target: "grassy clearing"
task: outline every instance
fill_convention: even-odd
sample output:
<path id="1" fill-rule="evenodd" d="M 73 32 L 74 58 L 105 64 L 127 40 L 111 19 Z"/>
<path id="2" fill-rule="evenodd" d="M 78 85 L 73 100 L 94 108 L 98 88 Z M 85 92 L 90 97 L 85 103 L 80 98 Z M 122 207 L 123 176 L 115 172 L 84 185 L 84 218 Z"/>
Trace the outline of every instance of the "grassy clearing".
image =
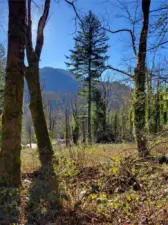
<path id="1" fill-rule="evenodd" d="M 37 151 L 34 149 L 23 149 L 21 153 L 22 169 L 22 174 L 29 173 L 33 172 L 32 173 L 40 168 L 40 162 L 39 160 Z"/>
<path id="2" fill-rule="evenodd" d="M 43 225 L 52 224 L 56 224 L 60 225 L 65 224 L 73 225 L 92 224 L 112 224 L 116 225 L 131 224 L 151 224 L 155 225 L 159 224 L 168 225 L 168 166 L 165 164 L 159 164 L 156 154 L 156 150 L 160 150 L 159 154 L 166 154 L 167 145 L 152 150 L 155 155 L 145 160 L 138 157 L 134 144 L 118 144 L 116 145 L 96 145 L 91 148 L 77 147 L 79 148 L 61 148 L 55 151 L 56 160 L 53 166 L 57 177 L 54 176 L 50 168 L 44 172 L 40 167 L 40 164 L 36 150 L 26 149 L 22 151 L 22 173 L 23 187 L 20 193 L 20 199 L 19 214 L 18 218 L 19 224 L 38 224 Z"/>

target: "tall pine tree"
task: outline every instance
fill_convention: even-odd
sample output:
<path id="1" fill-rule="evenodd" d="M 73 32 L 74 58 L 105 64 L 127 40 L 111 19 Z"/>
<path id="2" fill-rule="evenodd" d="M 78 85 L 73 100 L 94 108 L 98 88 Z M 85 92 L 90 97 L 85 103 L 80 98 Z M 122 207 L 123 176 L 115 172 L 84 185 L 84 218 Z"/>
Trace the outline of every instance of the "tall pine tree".
<path id="1" fill-rule="evenodd" d="M 88 140 L 90 144 L 92 141 L 91 123 L 92 119 L 91 117 L 92 105 L 94 86 L 96 86 L 98 78 L 100 77 L 105 68 L 105 63 L 108 58 L 106 54 L 109 47 L 107 43 L 108 39 L 104 30 L 102 30 L 100 21 L 90 10 L 88 14 L 83 19 L 76 37 L 74 38 L 75 42 L 74 50 L 70 50 L 71 53 L 69 57 L 67 57 L 68 61 L 66 64 L 70 69 L 76 76 L 76 77 L 83 81 L 83 84 L 81 90 L 85 95 L 87 99 L 88 107 Z"/>

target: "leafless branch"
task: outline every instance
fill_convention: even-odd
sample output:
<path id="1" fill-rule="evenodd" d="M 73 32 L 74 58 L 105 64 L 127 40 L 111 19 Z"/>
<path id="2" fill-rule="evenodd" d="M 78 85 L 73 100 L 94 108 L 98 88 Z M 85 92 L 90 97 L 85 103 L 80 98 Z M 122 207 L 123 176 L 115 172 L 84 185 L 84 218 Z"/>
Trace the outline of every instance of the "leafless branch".
<path id="1" fill-rule="evenodd" d="M 132 74 L 128 73 L 125 71 L 115 68 L 110 65 L 109 65 L 105 68 L 110 69 L 123 74 L 126 75 L 132 79 L 134 78 L 134 74 L 133 76 Z"/>
<path id="2" fill-rule="evenodd" d="M 43 45 L 44 38 L 43 34 L 45 25 L 48 17 L 49 12 L 50 4 L 51 1 L 49 0 L 45 0 L 45 4 L 43 14 L 40 19 L 38 25 L 37 36 L 36 43 L 35 52 L 38 58 L 40 58 L 41 53 Z"/>
<path id="3" fill-rule="evenodd" d="M 39 10 L 39 5 L 33 0 L 32 1 L 32 2 Z"/>
<path id="4" fill-rule="evenodd" d="M 157 49 L 157 48 L 162 46 L 168 43 L 168 40 L 162 42 L 160 42 L 152 47 L 146 50 L 149 51 L 153 50 Z"/>
<path id="5" fill-rule="evenodd" d="M 75 5 L 75 0 L 71 1 L 67 0 L 64 1 L 67 2 L 73 9 L 76 15 L 76 16 L 80 22 L 82 25 L 83 23 L 82 19 L 79 14 L 76 6 Z"/>
<path id="6" fill-rule="evenodd" d="M 168 6 L 164 6 L 162 7 L 161 7 L 157 9 L 151 10 L 150 13 L 157 12 L 159 11 L 168 9 Z"/>
<path id="7" fill-rule="evenodd" d="M 104 28 L 104 30 L 113 34 L 124 32 L 125 32 L 129 33 L 131 38 L 133 50 L 136 57 L 137 54 L 135 42 L 136 38 L 132 30 L 128 29 L 122 29 L 116 30 L 114 31 L 109 28 L 106 28 L 102 27 L 103 30 Z"/>

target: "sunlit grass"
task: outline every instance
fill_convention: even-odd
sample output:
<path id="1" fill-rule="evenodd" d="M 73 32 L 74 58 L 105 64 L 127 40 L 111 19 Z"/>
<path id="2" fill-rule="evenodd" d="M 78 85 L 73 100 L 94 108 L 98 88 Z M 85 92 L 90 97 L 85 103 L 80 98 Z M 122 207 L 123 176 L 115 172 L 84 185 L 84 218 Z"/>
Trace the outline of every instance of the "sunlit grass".
<path id="1" fill-rule="evenodd" d="M 46 181 L 38 177 L 29 176 L 25 179 L 29 186 L 24 186 L 23 196 L 25 195 L 24 200 L 29 194 L 29 190 L 35 190 L 39 193 L 43 193 L 43 197 L 40 202 L 36 202 L 35 196 L 25 202 L 21 208 L 26 208 L 29 201 L 29 214 L 34 216 L 40 224 L 42 220 L 47 224 L 54 221 L 57 224 L 80 225 L 82 220 L 89 224 L 119 225 L 128 224 L 137 224 L 149 221 L 149 224 L 168 224 L 168 206 L 167 202 L 168 190 L 167 180 L 168 168 L 166 164 L 164 165 L 159 164 L 157 158 L 153 158 L 146 160 L 138 157 L 138 152 L 134 143 L 124 143 L 120 144 L 109 144 L 97 145 L 95 143 L 92 147 L 79 145 L 78 147 L 74 146 L 68 147 L 55 145 L 54 148 L 56 160 L 53 164 L 58 180 L 60 194 L 57 194 L 53 188 L 53 179 L 49 189 L 45 189 Z M 33 149 L 24 149 L 22 152 L 22 175 L 26 174 L 30 175 L 39 170 L 40 164 L 37 150 Z M 160 149 L 159 155 L 168 153 L 167 145 L 161 144 L 152 150 L 151 155 Z M 58 214 L 57 207 L 57 200 L 61 206 L 61 210 Z M 26 220 L 27 211 L 21 215 Z M 27 179 L 30 180 L 30 185 Z M 56 179 L 54 184 L 58 181 Z"/>
<path id="2" fill-rule="evenodd" d="M 39 169 L 40 167 L 40 163 L 37 150 L 36 149 L 32 149 L 31 148 L 27 149 L 23 149 L 21 152 L 21 160 L 22 164 L 21 165 L 22 173 L 28 173 L 26 172 L 30 173 Z"/>

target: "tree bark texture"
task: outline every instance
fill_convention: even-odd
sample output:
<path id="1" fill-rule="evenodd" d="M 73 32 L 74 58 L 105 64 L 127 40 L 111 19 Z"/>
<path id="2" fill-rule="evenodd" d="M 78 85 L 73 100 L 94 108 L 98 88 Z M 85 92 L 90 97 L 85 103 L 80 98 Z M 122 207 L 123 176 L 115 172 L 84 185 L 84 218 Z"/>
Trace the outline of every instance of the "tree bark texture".
<path id="1" fill-rule="evenodd" d="M 45 0 L 45 3 L 43 13 L 39 21 L 38 26 L 36 44 L 35 49 L 33 49 L 32 40 L 32 32 L 31 9 L 31 0 L 28 0 L 27 26 L 26 45 L 26 50 L 28 61 L 28 65 L 26 73 L 26 79 L 28 86 L 30 97 L 30 110 L 32 115 L 33 123 L 36 135 L 38 147 L 41 163 L 44 165 L 49 163 L 50 164 L 54 153 L 53 152 L 51 141 L 50 139 L 45 116 L 43 106 L 41 91 L 40 85 L 39 68 L 39 63 L 44 41 L 44 36 L 43 34 L 46 23 L 48 17 L 50 5 L 50 0 Z"/>
<path id="2" fill-rule="evenodd" d="M 43 107 L 41 91 L 40 87 L 39 74 L 39 68 L 38 63 L 34 63 L 36 64 L 31 64 L 27 69 L 26 76 L 26 80 L 28 85 L 30 97 L 30 103 L 29 107 L 31 112 L 33 122 L 36 136 L 37 140 L 38 149 L 41 163 L 45 165 L 51 162 L 53 154 L 52 146 L 51 143 L 48 131 Z"/>
<path id="3" fill-rule="evenodd" d="M 144 156 L 148 154 L 147 147 L 146 131 L 145 129 L 146 123 L 145 119 L 146 111 L 146 96 L 145 92 L 146 74 L 145 75 L 146 69 L 146 61 L 147 41 L 148 32 L 149 20 L 149 13 L 151 0 L 142 0 L 143 21 L 143 23 L 142 28 L 140 36 L 139 49 L 137 57 L 137 62 L 135 70 L 135 102 L 134 106 L 135 110 L 135 127 L 136 137 L 137 141 L 138 151 Z"/>
<path id="4" fill-rule="evenodd" d="M 9 186 L 14 186 L 18 187 L 21 183 L 21 173 L 20 168 L 21 162 L 20 158 L 21 146 L 21 138 L 22 116 L 23 97 L 24 89 L 24 59 L 25 37 L 25 32 L 26 4 L 26 0 L 8 0 L 9 11 L 8 32 L 8 51 L 7 55 L 6 80 L 4 94 L 4 103 L 2 123 L 2 143 L 0 155 L 0 177 L 2 185 Z"/>

